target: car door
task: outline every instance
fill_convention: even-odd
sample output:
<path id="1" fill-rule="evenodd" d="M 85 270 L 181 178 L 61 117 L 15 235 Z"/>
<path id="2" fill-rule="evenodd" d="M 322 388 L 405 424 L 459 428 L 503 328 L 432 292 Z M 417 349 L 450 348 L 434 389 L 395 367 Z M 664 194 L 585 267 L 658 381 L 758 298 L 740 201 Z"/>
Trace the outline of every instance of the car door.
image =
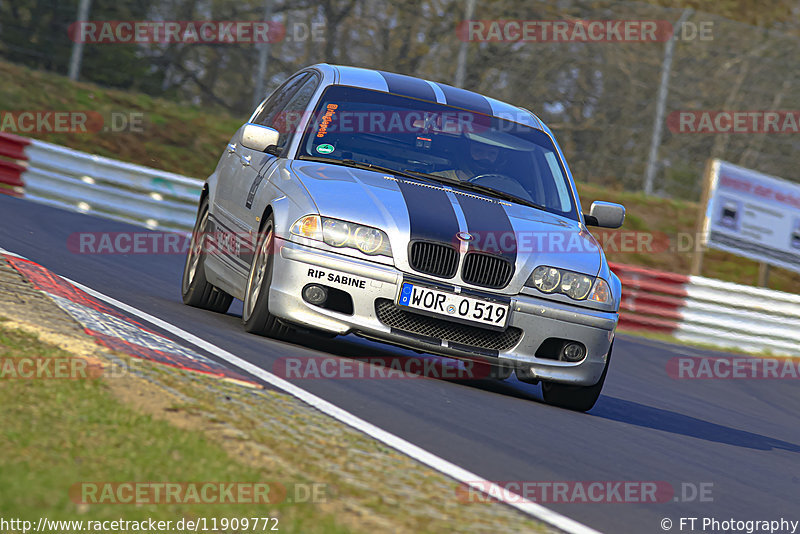
<path id="1" fill-rule="evenodd" d="M 240 159 L 241 166 L 233 183 L 234 214 L 243 221 L 248 230 L 257 230 L 261 213 L 254 213 L 252 208 L 255 195 L 274 170 L 279 157 L 284 157 L 284 153 L 292 138 L 297 132 L 300 120 L 309 105 L 320 80 L 319 76 L 312 72 L 306 72 L 300 77 L 289 94 L 275 102 L 274 106 L 266 107 L 252 119 L 252 123 L 273 128 L 280 133 L 277 148 L 272 154 L 252 150 L 242 146 L 238 147 L 236 152 Z"/>
<path id="2" fill-rule="evenodd" d="M 228 266 L 242 275 L 246 275 L 250 258 L 248 244 L 252 233 L 257 230 L 255 218 L 261 214 L 253 214 L 250 209 L 253 196 L 277 161 L 277 156 L 250 149 L 241 145 L 241 127 L 228 144 L 222 167 L 225 169 L 225 174 L 220 176 L 217 199 L 221 226 L 220 231 L 228 234 L 225 245 L 221 247 L 222 258 Z M 301 72 L 288 80 L 277 90 L 258 108 L 250 122 L 274 128 L 286 128 L 279 123 L 284 115 L 282 111 L 291 106 L 300 105 L 300 101 L 309 93 L 309 80 L 315 80 L 314 89 L 319 81 L 316 75 L 309 72 Z M 285 148 L 291 132 L 282 132 L 278 147 Z M 300 100 L 294 98 L 303 88 L 303 96 Z M 306 105 L 314 93 L 311 89 Z"/>
<path id="3" fill-rule="evenodd" d="M 225 223 L 232 226 L 231 230 L 241 231 L 246 228 L 245 223 L 236 216 L 237 196 L 238 175 L 243 167 L 253 166 L 253 152 L 241 146 L 241 136 L 244 124 L 233 136 L 227 146 L 219 166 L 219 181 L 217 191 L 217 201 Z M 270 116 L 287 103 L 299 87 L 301 82 L 306 78 L 307 73 L 303 72 L 291 77 L 268 97 L 256 110 L 249 122 L 253 122 L 256 118 Z M 261 154 L 258 158 L 262 159 L 267 154 Z M 257 159 L 254 165 L 260 164 Z"/>

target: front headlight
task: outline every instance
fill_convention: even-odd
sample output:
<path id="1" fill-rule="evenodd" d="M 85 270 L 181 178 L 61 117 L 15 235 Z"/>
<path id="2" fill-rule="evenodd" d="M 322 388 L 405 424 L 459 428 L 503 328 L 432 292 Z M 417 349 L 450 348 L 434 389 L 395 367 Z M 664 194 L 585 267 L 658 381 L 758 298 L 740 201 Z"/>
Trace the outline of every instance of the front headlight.
<path id="1" fill-rule="evenodd" d="M 351 239 L 352 244 L 357 248 L 366 254 L 371 255 L 381 254 L 392 256 L 389 247 L 388 238 L 385 233 L 377 229 L 363 226 L 357 226 Z"/>
<path id="2" fill-rule="evenodd" d="M 605 280 L 574 272 L 547 266 L 538 266 L 531 275 L 525 285 L 535 288 L 544 293 L 559 293 L 564 294 L 575 300 L 591 300 L 595 302 L 607 304 L 612 302 L 610 288 Z"/>
<path id="3" fill-rule="evenodd" d="M 592 287 L 593 279 L 585 275 L 569 272 L 567 272 L 562 275 L 561 292 L 576 300 L 582 300 L 586 298 Z"/>
<path id="4" fill-rule="evenodd" d="M 529 279 L 528 284 L 536 288 L 545 293 L 551 293 L 558 289 L 561 282 L 561 272 L 557 269 L 550 267 L 541 266 L 536 268 Z"/>
<path id="5" fill-rule="evenodd" d="M 333 219 L 326 219 L 323 224 L 323 237 L 325 242 L 330 245 L 336 247 L 341 247 L 345 246 L 352 236 L 353 233 L 351 224 L 346 222 Z"/>
<path id="6" fill-rule="evenodd" d="M 391 249 L 388 237 L 385 232 L 373 227 L 359 225 L 355 223 L 331 218 L 321 217 L 317 215 L 310 215 L 298 219 L 292 226 L 290 230 L 292 234 L 324 242 L 332 247 L 341 248 L 354 248 L 368 255 L 381 255 L 392 257 Z"/>

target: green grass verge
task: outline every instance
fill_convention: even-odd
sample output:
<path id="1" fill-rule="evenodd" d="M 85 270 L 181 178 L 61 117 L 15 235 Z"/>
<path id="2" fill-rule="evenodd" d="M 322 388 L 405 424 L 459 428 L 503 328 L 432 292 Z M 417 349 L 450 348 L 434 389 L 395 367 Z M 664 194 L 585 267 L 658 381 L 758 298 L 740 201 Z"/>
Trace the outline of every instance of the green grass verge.
<path id="1" fill-rule="evenodd" d="M 176 521 L 182 518 L 210 518 L 279 517 L 280 532 L 327 533 L 349 532 L 311 503 L 249 504 L 149 504 L 140 506 L 120 504 L 76 504 L 70 497 L 70 487 L 80 482 L 167 481 L 277 482 L 291 488 L 292 480 L 276 480 L 270 472 L 237 463 L 222 448 L 207 440 L 201 432 L 177 429 L 166 422 L 136 412 L 113 397 L 102 380 L 28 380 L 0 379 L 0 403 L 4 407 L 0 435 L 0 517 L 27 519 L 36 522 L 40 516 L 55 520 L 141 520 L 149 518 Z M 35 336 L 0 326 L 0 359 L 27 357 L 70 358 L 70 354 L 39 341 Z"/>
<path id="2" fill-rule="evenodd" d="M 147 95 L 116 90 L 108 90 L 92 84 L 71 82 L 67 77 L 38 71 L 0 60 L 0 112 L 31 111 L 90 111 L 100 113 L 109 126 L 112 115 L 141 118 L 141 131 L 82 133 L 26 133 L 10 131 L 72 148 L 203 179 L 212 172 L 227 141 L 246 118 L 242 117 L 235 118 L 218 109 L 183 106 Z"/>

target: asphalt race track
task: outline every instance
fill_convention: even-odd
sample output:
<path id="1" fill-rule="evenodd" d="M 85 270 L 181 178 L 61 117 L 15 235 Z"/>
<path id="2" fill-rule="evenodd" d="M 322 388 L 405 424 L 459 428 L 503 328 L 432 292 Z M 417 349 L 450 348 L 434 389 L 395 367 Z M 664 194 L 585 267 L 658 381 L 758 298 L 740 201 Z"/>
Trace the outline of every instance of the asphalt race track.
<path id="1" fill-rule="evenodd" d="M 459 382 L 431 379 L 397 380 L 293 380 L 296 384 L 354 414 L 491 481 L 665 481 L 672 484 L 680 501 L 682 484 L 712 483 L 711 502 L 685 502 L 604 504 L 543 504 L 602 532 L 662 533 L 661 520 L 669 517 L 679 532 L 679 517 L 755 520 L 800 520 L 797 504 L 800 493 L 800 424 L 797 382 L 790 380 L 675 380 L 666 373 L 667 360 L 680 355 L 714 355 L 719 353 L 618 336 L 604 394 L 589 414 L 579 414 L 548 406 L 541 401 L 540 387 L 523 384 L 513 378 L 503 383 L 486 380 Z M 292 356 L 333 355 L 344 358 L 387 356 L 410 353 L 350 336 L 333 340 L 311 339 L 301 345 L 248 335 L 240 328 L 240 302 L 234 305 L 228 315 L 218 315 L 182 305 L 179 290 L 184 258 L 179 255 L 80 255 L 67 250 L 67 237 L 76 232 L 144 231 L 139 228 L 99 218 L 60 210 L 0 195 L 0 247 L 28 258 L 60 274 L 160 318 L 270 371 L 277 358 Z"/>

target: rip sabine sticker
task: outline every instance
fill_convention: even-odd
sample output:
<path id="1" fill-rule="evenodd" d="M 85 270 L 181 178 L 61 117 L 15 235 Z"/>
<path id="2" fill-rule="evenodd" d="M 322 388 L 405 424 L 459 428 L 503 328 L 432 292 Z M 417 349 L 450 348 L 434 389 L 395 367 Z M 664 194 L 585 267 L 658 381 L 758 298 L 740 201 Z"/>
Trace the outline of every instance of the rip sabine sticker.
<path id="1" fill-rule="evenodd" d="M 318 269 L 308 268 L 307 276 L 321 281 L 324 280 L 331 284 L 349 288 L 366 289 L 366 279 L 334 272 L 328 272 Z"/>
<path id="2" fill-rule="evenodd" d="M 316 147 L 317 152 L 321 153 L 322 154 L 328 154 L 332 153 L 335 149 L 332 144 L 322 144 Z"/>

